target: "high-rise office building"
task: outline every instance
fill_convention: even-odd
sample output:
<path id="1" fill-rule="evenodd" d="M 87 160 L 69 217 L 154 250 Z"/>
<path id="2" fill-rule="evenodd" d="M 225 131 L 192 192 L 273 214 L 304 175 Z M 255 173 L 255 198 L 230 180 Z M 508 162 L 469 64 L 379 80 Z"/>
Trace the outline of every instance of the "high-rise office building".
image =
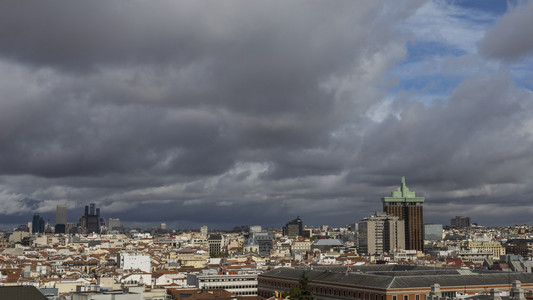
<path id="1" fill-rule="evenodd" d="M 34 214 L 33 218 L 32 219 L 32 233 L 44 233 L 45 229 L 45 222 L 43 218 L 38 214 Z"/>
<path id="2" fill-rule="evenodd" d="M 56 208 L 56 218 L 55 233 L 65 233 L 66 231 L 67 217 L 67 207 L 63 205 L 57 205 Z"/>
<path id="3" fill-rule="evenodd" d="M 401 177 L 401 185 L 396 191 L 392 192 L 390 197 L 382 197 L 383 211 L 389 215 L 396 216 L 405 221 L 405 246 L 407 250 L 412 250 L 423 251 L 424 242 L 423 211 L 423 207 L 424 197 L 416 197 L 415 192 L 410 191 L 406 186 L 405 181 L 405 177 Z"/>
<path id="4" fill-rule="evenodd" d="M 359 252 L 367 254 L 379 254 L 388 253 L 395 250 L 405 249 L 405 231 L 404 220 L 400 220 L 400 218 L 396 216 L 390 216 L 383 212 L 376 212 L 375 215 L 366 218 L 360 222 L 358 226 L 359 236 Z"/>
<path id="5" fill-rule="evenodd" d="M 56 208 L 56 224 L 66 224 L 67 222 L 67 207 L 63 205 L 57 205 Z"/>
<path id="6" fill-rule="evenodd" d="M 303 234 L 303 225 L 302 221 L 298 216 L 297 218 L 291 221 L 289 221 L 283 229 L 283 235 L 290 237 L 295 237 L 302 236 Z"/>

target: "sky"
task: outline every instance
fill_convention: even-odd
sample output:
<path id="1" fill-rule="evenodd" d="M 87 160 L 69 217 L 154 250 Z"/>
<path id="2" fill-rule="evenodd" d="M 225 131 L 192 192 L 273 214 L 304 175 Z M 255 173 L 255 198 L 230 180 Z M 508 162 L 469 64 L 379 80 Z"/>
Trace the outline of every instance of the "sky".
<path id="1" fill-rule="evenodd" d="M 151 227 L 165 221 L 168 228 L 199 228 L 203 223 L 212 228 L 228 229 L 242 225 L 279 227 L 298 216 L 308 225 L 344 226 L 382 210 L 381 198 L 396 190 L 403 175 L 409 188 L 425 198 L 424 222 L 447 224 L 455 216 L 470 216 L 474 223 L 491 226 L 533 223 L 533 1 L 473 0 L 444 0 L 302 1 L 196 0 L 27 1 L 9 0 L 0 2 L 0 227 L 9 229 L 29 221 L 36 212 L 54 224 L 56 205 L 68 206 L 68 222 L 76 222 L 88 203 L 97 203 L 104 217 L 119 218 L 124 226 Z"/>

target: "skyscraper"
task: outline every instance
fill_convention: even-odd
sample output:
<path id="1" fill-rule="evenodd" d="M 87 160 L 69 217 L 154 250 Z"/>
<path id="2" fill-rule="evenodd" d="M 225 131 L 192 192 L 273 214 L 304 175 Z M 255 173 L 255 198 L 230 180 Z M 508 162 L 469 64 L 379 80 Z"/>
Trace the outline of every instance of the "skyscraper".
<path id="1" fill-rule="evenodd" d="M 57 205 L 56 208 L 56 224 L 66 224 L 67 222 L 67 207 L 63 205 Z"/>
<path id="2" fill-rule="evenodd" d="M 416 197 L 415 192 L 409 191 L 405 183 L 405 177 L 401 177 L 401 186 L 395 191 L 391 193 L 391 197 L 382 197 L 383 211 L 390 215 L 398 217 L 405 222 L 405 246 L 407 250 L 414 250 L 423 251 L 424 240 L 423 223 L 423 207 L 424 197 Z"/>
<path id="3" fill-rule="evenodd" d="M 85 213 L 83 217 L 82 215 L 81 222 L 81 227 L 85 229 L 86 233 L 100 233 L 100 209 L 96 208 L 96 204 L 92 203 L 90 205 L 86 206 L 85 207 Z"/>
<path id="4" fill-rule="evenodd" d="M 32 221 L 32 233 L 44 233 L 45 225 L 44 219 L 38 214 L 34 214 Z"/>
<path id="5" fill-rule="evenodd" d="M 56 208 L 56 218 L 55 233 L 65 233 L 66 226 L 67 222 L 67 207 L 63 205 L 57 205 Z"/>

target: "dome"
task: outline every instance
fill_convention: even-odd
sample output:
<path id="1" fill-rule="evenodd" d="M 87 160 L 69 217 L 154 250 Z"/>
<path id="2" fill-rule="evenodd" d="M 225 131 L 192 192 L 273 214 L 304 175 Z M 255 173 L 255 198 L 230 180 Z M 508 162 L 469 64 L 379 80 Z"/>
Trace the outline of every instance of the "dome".
<path id="1" fill-rule="evenodd" d="M 251 246 L 258 246 L 258 244 L 257 240 L 252 237 L 251 237 L 247 239 L 244 244 L 244 247 Z"/>

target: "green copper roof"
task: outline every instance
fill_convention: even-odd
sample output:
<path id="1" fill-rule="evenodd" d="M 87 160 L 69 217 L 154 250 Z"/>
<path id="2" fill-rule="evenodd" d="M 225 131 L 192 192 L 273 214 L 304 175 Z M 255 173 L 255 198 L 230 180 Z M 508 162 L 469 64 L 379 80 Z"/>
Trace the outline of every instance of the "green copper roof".
<path id="1" fill-rule="evenodd" d="M 405 183 L 405 177 L 401 176 L 401 186 L 395 191 L 391 193 L 391 197 L 383 197 L 382 200 L 384 202 L 424 202 L 424 197 L 416 197 L 414 191 L 409 191 Z"/>

